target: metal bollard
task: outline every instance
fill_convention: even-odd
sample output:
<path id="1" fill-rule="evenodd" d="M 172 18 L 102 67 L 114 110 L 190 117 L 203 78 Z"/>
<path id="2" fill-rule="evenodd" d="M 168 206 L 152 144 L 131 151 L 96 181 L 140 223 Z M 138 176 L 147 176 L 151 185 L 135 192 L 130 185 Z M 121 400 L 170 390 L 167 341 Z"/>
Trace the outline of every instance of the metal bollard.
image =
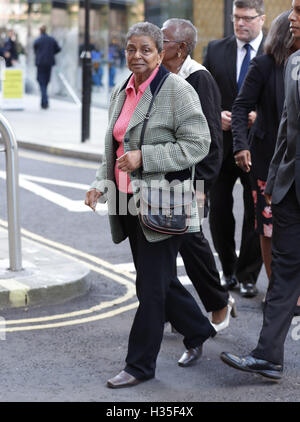
<path id="1" fill-rule="evenodd" d="M 7 198 L 8 223 L 9 255 L 9 270 L 14 271 L 18 271 L 22 270 L 21 236 L 20 233 L 19 201 L 19 182 L 18 159 L 18 149 L 16 139 L 12 129 L 10 125 L 4 116 L 0 113 L 0 133 L 2 141 L 5 145 L 6 161 L 6 176 Z"/>

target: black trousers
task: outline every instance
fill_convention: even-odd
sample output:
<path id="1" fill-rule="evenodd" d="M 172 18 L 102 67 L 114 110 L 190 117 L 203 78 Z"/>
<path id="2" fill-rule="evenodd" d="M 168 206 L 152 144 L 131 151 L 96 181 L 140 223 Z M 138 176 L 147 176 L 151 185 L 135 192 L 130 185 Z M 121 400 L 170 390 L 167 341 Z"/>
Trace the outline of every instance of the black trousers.
<path id="1" fill-rule="evenodd" d="M 297 200 L 295 190 L 295 186 L 293 185 L 283 200 L 278 205 L 272 204 L 273 220 L 272 253 L 272 273 L 265 304 L 263 324 L 257 347 L 252 353 L 255 357 L 269 361 L 274 363 L 283 365 L 284 355 L 284 344 L 294 313 L 294 311 L 300 292 L 300 206 Z"/>
<path id="2" fill-rule="evenodd" d="M 38 66 L 37 69 L 37 79 L 40 87 L 41 95 L 41 106 L 47 106 L 48 102 L 47 87 L 49 83 L 51 75 L 51 66 Z"/>
<path id="3" fill-rule="evenodd" d="M 212 187 L 210 191 L 210 212 L 209 216 L 210 228 L 214 245 L 222 265 L 224 276 L 235 274 L 239 282 L 249 281 L 256 283 L 262 264 L 262 259 L 260 247 L 259 236 L 255 231 L 255 212 L 249 175 L 244 172 L 237 167 L 234 162 L 233 158 L 230 154 L 222 165 L 221 171 L 216 182 Z M 242 235 L 239 258 L 236 254 L 235 233 L 235 221 L 233 213 L 233 188 L 238 178 L 240 178 L 243 188 L 244 217 L 243 222 Z"/>
<path id="4" fill-rule="evenodd" d="M 162 342 L 165 320 L 169 321 L 176 330 L 184 336 L 184 344 L 187 349 L 202 345 L 215 331 L 209 321 L 202 313 L 194 298 L 182 285 L 177 278 L 175 268 L 177 255 L 181 244 L 185 236 L 190 234 L 175 236 L 160 242 L 151 243 L 146 240 L 137 217 L 129 215 L 121 217 L 124 227 L 129 236 L 129 239 L 137 274 L 136 281 L 136 288 L 139 305 L 135 315 L 129 337 L 128 350 L 125 371 L 139 379 L 148 379 L 154 377 L 157 357 Z"/>
<path id="5" fill-rule="evenodd" d="M 179 250 L 185 265 L 186 272 L 197 292 L 207 312 L 217 311 L 227 306 L 229 295 L 220 282 L 220 277 L 216 265 L 214 257 L 209 244 L 202 231 L 196 233 L 192 233 L 183 239 Z"/>

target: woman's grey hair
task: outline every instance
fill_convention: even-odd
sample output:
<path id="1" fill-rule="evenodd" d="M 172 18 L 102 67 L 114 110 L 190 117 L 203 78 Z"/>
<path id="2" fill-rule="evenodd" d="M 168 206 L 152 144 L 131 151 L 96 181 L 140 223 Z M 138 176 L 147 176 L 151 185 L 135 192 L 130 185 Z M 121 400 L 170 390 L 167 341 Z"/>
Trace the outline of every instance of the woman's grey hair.
<path id="1" fill-rule="evenodd" d="M 175 18 L 171 18 L 164 22 L 163 26 L 170 26 L 174 27 L 174 36 L 176 40 L 181 40 L 187 43 L 187 53 L 191 55 L 197 43 L 198 38 L 197 34 L 198 34 L 197 28 L 193 25 L 191 21 L 184 19 Z"/>
<path id="2" fill-rule="evenodd" d="M 151 23 L 147 22 L 140 22 L 130 27 L 126 36 L 126 43 L 134 36 L 147 36 L 151 38 L 154 42 L 156 46 L 159 53 L 163 50 L 163 35 L 161 29 L 155 25 Z"/>
<path id="3" fill-rule="evenodd" d="M 279 15 L 272 23 L 266 39 L 264 45 L 264 50 L 265 54 L 272 55 L 278 65 L 284 63 L 292 52 L 292 47 L 294 43 L 294 39 L 293 35 L 290 31 L 290 23 L 288 17 L 291 11 L 286 11 Z"/>

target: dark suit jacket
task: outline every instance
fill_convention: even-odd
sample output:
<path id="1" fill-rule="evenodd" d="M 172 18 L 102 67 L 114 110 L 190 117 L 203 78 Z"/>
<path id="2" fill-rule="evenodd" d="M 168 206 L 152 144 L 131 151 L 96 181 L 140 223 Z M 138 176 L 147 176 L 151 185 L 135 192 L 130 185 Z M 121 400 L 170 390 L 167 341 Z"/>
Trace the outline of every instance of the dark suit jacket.
<path id="1" fill-rule="evenodd" d="M 277 66 L 272 55 L 262 55 L 253 59 L 242 87 L 233 105 L 232 116 L 233 153 L 243 150 L 251 150 L 252 161 L 253 165 L 252 170 L 254 177 L 265 181 L 267 177 L 270 163 L 274 152 L 278 130 L 283 108 L 284 100 L 284 92 L 283 65 Z M 249 135 L 248 128 L 248 113 L 253 110 L 257 110 L 257 117 Z"/>
<path id="2" fill-rule="evenodd" d="M 190 75 L 186 80 L 197 92 L 200 100 L 203 112 L 207 120 L 211 136 L 211 141 L 209 153 L 196 167 L 196 180 L 205 180 L 205 192 L 207 193 L 219 174 L 220 168 L 222 163 L 223 151 L 222 131 L 220 113 L 221 115 L 221 99 L 218 87 L 211 74 L 205 70 L 198 70 Z"/>
<path id="3" fill-rule="evenodd" d="M 55 61 L 54 57 L 61 49 L 58 44 L 56 40 L 52 37 L 46 34 L 42 34 L 34 43 L 35 59 L 35 64 L 38 66 L 46 66 L 50 67 L 54 65 Z"/>
<path id="4" fill-rule="evenodd" d="M 272 194 L 272 203 L 277 204 L 283 199 L 293 183 L 295 181 L 297 199 L 300 204 L 300 111 L 300 103 L 299 80 L 300 74 L 299 70 L 300 56 L 299 50 L 291 56 L 288 61 L 285 72 L 285 92 L 286 98 L 278 135 L 275 151 L 269 170 L 268 178 L 265 193 Z"/>
<path id="5" fill-rule="evenodd" d="M 234 35 L 220 40 L 211 41 L 208 45 L 205 58 L 203 64 L 210 72 L 216 81 L 221 94 L 221 104 L 222 110 L 226 110 L 231 111 L 233 103 L 238 93 L 236 69 L 237 51 L 237 45 L 236 38 Z M 224 146 L 224 159 L 226 159 L 230 153 L 232 155 L 232 135 L 231 131 L 223 132 Z M 263 52 L 263 40 L 259 48 L 257 55 L 261 55 Z"/>

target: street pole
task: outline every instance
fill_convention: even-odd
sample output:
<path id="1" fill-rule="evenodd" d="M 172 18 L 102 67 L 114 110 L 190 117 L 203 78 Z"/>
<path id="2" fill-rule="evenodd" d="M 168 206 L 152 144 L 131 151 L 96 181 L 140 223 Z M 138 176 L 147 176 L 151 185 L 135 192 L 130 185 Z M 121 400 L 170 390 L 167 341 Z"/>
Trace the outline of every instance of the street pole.
<path id="1" fill-rule="evenodd" d="M 90 40 L 89 25 L 90 27 L 90 0 L 84 0 L 85 14 L 85 21 L 84 44 L 84 49 L 81 54 L 82 64 L 82 114 L 81 137 L 81 142 L 85 142 L 90 136 L 90 116 L 91 94 L 91 70 L 92 65 L 91 61 Z"/>

